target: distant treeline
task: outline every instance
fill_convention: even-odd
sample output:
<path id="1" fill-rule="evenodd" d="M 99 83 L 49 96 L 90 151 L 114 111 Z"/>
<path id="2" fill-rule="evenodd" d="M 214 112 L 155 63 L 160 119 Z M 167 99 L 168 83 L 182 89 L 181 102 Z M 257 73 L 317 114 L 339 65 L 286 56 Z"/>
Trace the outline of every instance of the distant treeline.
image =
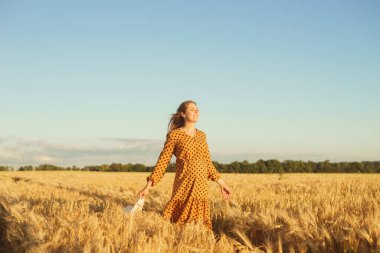
<path id="1" fill-rule="evenodd" d="M 328 160 L 321 162 L 306 161 L 298 160 L 285 160 L 281 162 L 275 159 L 265 160 L 261 159 L 250 164 L 246 159 L 242 162 L 236 161 L 228 164 L 224 164 L 213 161 L 213 163 L 218 171 L 222 173 L 301 173 L 380 173 L 380 161 L 345 162 L 331 162 Z M 152 172 L 155 166 L 146 166 L 143 164 L 130 164 L 113 163 L 111 164 L 95 165 L 82 167 L 82 168 L 74 166 L 70 167 L 61 167 L 49 164 L 44 164 L 37 166 L 27 165 L 29 166 L 23 166 L 17 169 L 19 171 L 52 171 L 56 170 L 77 171 L 92 171 L 115 172 Z M 175 172 L 176 167 L 175 163 L 169 163 L 167 170 L 169 172 Z M 15 169 L 9 166 L 0 166 L 0 171 L 14 171 Z"/>

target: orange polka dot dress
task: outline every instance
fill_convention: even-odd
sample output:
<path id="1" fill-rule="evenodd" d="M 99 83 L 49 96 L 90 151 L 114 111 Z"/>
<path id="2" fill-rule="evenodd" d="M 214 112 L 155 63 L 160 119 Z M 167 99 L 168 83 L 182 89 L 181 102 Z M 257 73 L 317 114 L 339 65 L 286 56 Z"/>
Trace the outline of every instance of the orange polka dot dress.
<path id="1" fill-rule="evenodd" d="M 162 217 L 178 224 L 183 224 L 187 222 L 202 220 L 204 225 L 211 230 L 212 227 L 209 200 L 208 180 L 216 181 L 221 178 L 221 174 L 216 169 L 211 160 L 205 133 L 203 131 L 196 129 L 196 133 L 192 136 L 185 133 L 181 127 L 173 130 L 166 135 L 166 140 L 153 171 L 145 180 L 152 180 L 152 186 L 156 185 L 162 178 L 167 168 L 173 153 L 176 158 L 176 171 L 171 198 L 164 208 Z"/>

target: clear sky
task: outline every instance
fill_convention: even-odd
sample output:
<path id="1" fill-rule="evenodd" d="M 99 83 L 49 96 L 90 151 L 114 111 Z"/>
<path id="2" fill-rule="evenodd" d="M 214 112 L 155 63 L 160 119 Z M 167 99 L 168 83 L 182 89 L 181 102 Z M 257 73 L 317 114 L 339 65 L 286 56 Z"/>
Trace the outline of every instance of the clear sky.
<path id="1" fill-rule="evenodd" d="M 244 161 L 254 162 L 260 159 L 331 161 L 347 161 L 380 160 L 380 2 L 375 0 L 355 1 L 81 1 L 2 1 L 0 3 L 0 164 L 13 166 L 46 163 L 66 166 L 77 165 L 81 166 L 116 162 L 154 164 L 163 146 L 170 114 L 175 112 L 181 101 L 191 99 L 197 102 L 200 114 L 196 127 L 206 133 L 212 159 L 221 162 Z"/>

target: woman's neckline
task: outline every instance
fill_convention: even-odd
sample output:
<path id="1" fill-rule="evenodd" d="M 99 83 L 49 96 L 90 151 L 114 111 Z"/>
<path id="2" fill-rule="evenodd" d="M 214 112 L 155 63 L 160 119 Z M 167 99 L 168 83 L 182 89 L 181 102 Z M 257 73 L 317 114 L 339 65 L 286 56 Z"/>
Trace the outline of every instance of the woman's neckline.
<path id="1" fill-rule="evenodd" d="M 197 134 L 199 131 L 196 127 L 195 130 L 196 130 L 193 136 L 187 134 L 181 126 L 180 128 L 181 130 L 179 131 L 183 132 L 183 133 L 191 138 L 194 138 Z"/>

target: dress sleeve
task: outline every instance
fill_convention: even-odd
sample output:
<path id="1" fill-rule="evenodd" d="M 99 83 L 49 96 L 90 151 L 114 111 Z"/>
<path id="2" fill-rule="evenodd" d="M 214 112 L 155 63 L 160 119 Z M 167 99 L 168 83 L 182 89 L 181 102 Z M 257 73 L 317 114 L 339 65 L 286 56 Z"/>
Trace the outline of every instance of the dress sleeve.
<path id="1" fill-rule="evenodd" d="M 209 148 L 207 142 L 206 134 L 204 134 L 204 142 L 205 152 L 206 156 L 205 156 L 208 172 L 208 178 L 212 180 L 212 181 L 216 181 L 220 179 L 221 178 L 221 174 L 218 172 L 216 168 L 212 162 L 211 157 L 209 150 Z"/>
<path id="2" fill-rule="evenodd" d="M 146 179 L 147 183 L 150 179 L 152 182 L 152 186 L 156 185 L 162 178 L 167 168 L 172 156 L 174 150 L 175 144 L 175 140 L 173 135 L 172 132 L 171 132 L 166 135 L 166 140 L 163 148 L 156 163 L 153 171 Z"/>

